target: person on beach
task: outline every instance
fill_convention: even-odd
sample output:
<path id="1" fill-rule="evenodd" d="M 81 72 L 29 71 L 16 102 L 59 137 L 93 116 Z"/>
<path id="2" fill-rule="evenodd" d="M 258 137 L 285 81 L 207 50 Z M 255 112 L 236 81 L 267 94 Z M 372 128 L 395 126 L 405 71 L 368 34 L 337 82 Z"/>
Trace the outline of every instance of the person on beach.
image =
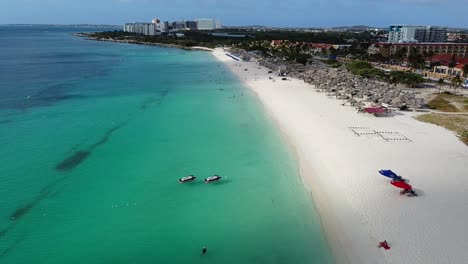
<path id="1" fill-rule="evenodd" d="M 202 249 L 202 255 L 205 255 L 207 251 L 207 249 L 208 248 L 204 247 Z"/>
<path id="2" fill-rule="evenodd" d="M 405 195 L 409 197 L 414 197 L 418 196 L 416 192 L 412 189 L 405 189 L 401 191 L 400 190 L 400 195 Z"/>
<path id="3" fill-rule="evenodd" d="M 390 246 L 389 246 L 387 241 L 385 240 L 381 242 L 379 242 L 378 247 L 379 248 L 384 248 L 385 250 L 389 250 L 390 248 Z"/>

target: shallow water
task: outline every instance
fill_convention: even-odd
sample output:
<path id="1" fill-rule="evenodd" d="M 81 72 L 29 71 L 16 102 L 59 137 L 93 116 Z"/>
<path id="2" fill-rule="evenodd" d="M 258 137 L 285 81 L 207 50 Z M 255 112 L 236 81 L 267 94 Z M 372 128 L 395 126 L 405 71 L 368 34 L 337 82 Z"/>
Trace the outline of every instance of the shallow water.
<path id="1" fill-rule="evenodd" d="M 309 194 L 302 184 L 295 162 L 272 123 L 264 113 L 256 98 L 210 54 L 163 48 L 88 41 L 75 37 L 70 33 L 85 29 L 35 27 L 0 27 L 0 198 L 0 263 L 332 263 L 331 257 Z M 195 183 L 179 184 L 176 179 L 192 173 L 199 177 Z M 201 179 L 214 174 L 223 175 L 223 181 L 205 185 Z M 202 246 L 207 246 L 208 254 L 201 256 Z"/>

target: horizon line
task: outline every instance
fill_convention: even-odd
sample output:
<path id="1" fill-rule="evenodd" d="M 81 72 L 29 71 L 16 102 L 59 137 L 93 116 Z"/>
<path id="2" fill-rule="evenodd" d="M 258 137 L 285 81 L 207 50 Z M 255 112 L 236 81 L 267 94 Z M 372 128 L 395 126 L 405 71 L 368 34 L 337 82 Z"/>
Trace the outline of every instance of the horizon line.
<path id="1" fill-rule="evenodd" d="M 240 27 L 238 28 L 245 27 L 254 27 L 277 28 L 281 28 L 304 29 L 315 29 L 338 28 L 343 28 L 362 27 L 380 29 L 384 29 L 392 25 L 400 25 L 398 24 L 390 24 L 386 26 L 379 26 L 357 25 L 350 25 L 328 26 L 274 26 L 257 24 L 252 24 L 250 25 L 223 25 L 223 27 L 233 27 L 231 28 Z M 59 23 L 0 23 L 0 26 L 32 26 L 36 25 L 38 26 L 42 25 L 55 26 L 91 26 L 89 25 L 96 26 L 124 26 L 126 23 L 120 24 L 93 23 L 65 23 L 67 24 Z M 438 26 L 440 27 L 445 27 L 451 29 L 461 29 L 468 30 L 468 27 L 459 26 Z M 429 26 L 437 26 L 439 25 L 426 25 Z M 413 26 L 412 24 L 408 26 Z"/>

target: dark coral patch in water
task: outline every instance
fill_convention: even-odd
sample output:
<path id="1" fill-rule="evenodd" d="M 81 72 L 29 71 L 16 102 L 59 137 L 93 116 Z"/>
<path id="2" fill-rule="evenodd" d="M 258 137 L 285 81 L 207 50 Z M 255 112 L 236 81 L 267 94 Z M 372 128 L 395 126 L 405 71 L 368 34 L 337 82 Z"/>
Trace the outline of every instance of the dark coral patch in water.
<path id="1" fill-rule="evenodd" d="M 70 156 L 65 159 L 56 165 L 55 169 L 61 171 L 68 171 L 73 169 L 79 165 L 87 159 L 91 154 L 94 149 L 99 146 L 106 143 L 114 132 L 126 125 L 128 121 L 119 124 L 107 130 L 103 137 L 98 141 L 92 145 L 86 150 L 80 150 L 76 151 Z"/>
<path id="2" fill-rule="evenodd" d="M 152 106 L 156 106 L 156 107 L 160 105 L 169 92 L 169 90 L 167 89 L 160 92 L 159 97 L 150 98 L 146 100 L 140 105 L 140 109 L 142 110 L 146 110 L 148 107 Z"/>
<path id="3" fill-rule="evenodd" d="M 11 220 L 18 220 L 22 217 L 38 204 L 42 200 L 47 197 L 50 192 L 50 187 L 48 186 L 41 191 L 38 196 L 35 197 L 32 201 L 25 205 L 21 207 L 20 207 L 13 212 L 10 217 Z"/>
<path id="4" fill-rule="evenodd" d="M 80 164 L 86 159 L 90 156 L 91 152 L 89 151 L 83 151 L 81 150 L 76 152 L 71 156 L 65 159 L 56 165 L 56 170 L 63 171 L 71 170 Z"/>
<path id="5" fill-rule="evenodd" d="M 107 130 L 103 137 L 98 141 L 92 145 L 88 151 L 90 152 L 94 150 L 97 147 L 107 142 L 112 134 L 119 129 L 126 125 L 128 121 L 119 124 Z"/>
<path id="6" fill-rule="evenodd" d="M 12 227 L 13 226 L 8 226 L 10 227 L 7 227 L 4 229 L 0 231 L 0 238 L 6 235 L 8 232 Z"/>
<path id="7" fill-rule="evenodd" d="M 141 111 L 142 110 L 145 110 L 152 105 L 156 103 L 160 103 L 158 102 L 162 99 L 158 98 L 151 98 L 149 99 L 144 101 L 140 106 Z"/>
<path id="8" fill-rule="evenodd" d="M 9 253 L 15 249 L 22 241 L 23 243 L 24 237 L 25 236 L 18 238 L 17 238 L 10 246 L 6 248 L 1 251 L 0 252 L 0 257 L 4 257 Z"/>
<path id="9" fill-rule="evenodd" d="M 72 155 L 63 160 L 56 165 L 55 169 L 61 171 L 68 171 L 73 169 L 85 161 L 91 154 L 94 149 L 99 146 L 106 143 L 114 132 L 126 125 L 128 121 L 119 124 L 107 130 L 101 139 L 92 145 L 90 146 L 88 150 L 82 150 L 74 151 Z M 18 208 L 10 215 L 10 219 L 14 221 L 10 226 L 0 231 L 0 237 L 5 236 L 8 232 L 14 225 L 16 221 L 20 219 L 36 206 L 40 202 L 44 199 L 49 196 L 53 187 L 60 182 L 64 180 L 70 176 L 64 176 L 51 183 L 43 189 L 41 191 L 33 200 L 26 204 Z M 77 147 L 75 145 L 74 149 Z"/>
<path id="10" fill-rule="evenodd" d="M 12 119 L 6 119 L 4 120 L 0 120 L 0 124 L 5 124 L 13 122 L 12 121 Z"/>

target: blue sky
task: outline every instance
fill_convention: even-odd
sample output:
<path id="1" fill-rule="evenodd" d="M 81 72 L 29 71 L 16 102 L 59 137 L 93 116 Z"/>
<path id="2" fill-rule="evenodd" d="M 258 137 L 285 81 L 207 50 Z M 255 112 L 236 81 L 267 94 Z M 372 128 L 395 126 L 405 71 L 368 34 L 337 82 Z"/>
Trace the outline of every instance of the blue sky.
<path id="1" fill-rule="evenodd" d="M 249 25 L 256 24 L 276 26 L 325 26 L 356 25 L 385 26 L 389 24 L 408 24 L 468 27 L 468 0 L 288 0 L 150 0 L 0 0 L 0 24 L 17 23 L 35 23 L 68 24 L 88 23 L 103 24 L 122 24 L 126 22 L 143 21 L 148 21 L 155 17 L 165 20 L 189 19 L 207 17 L 219 18 L 224 25 Z"/>

